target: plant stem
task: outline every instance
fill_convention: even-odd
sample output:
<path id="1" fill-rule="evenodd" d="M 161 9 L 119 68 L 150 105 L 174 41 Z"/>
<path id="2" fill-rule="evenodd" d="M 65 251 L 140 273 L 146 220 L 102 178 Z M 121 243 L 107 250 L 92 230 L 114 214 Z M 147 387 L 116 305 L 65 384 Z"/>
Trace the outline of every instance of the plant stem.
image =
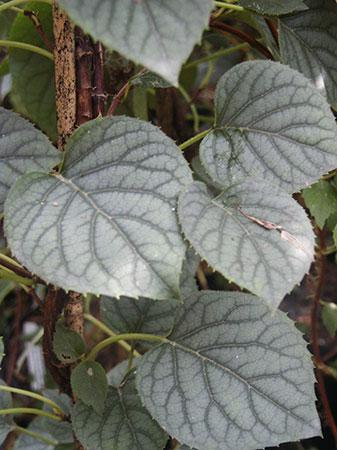
<path id="1" fill-rule="evenodd" d="M 319 320 L 319 310 L 322 290 L 324 285 L 326 267 L 326 259 L 322 252 L 325 248 L 325 240 L 323 232 L 319 231 L 318 233 L 319 241 L 319 248 L 316 259 L 316 273 L 317 279 L 314 291 L 314 300 L 311 315 L 311 326 L 312 348 L 314 356 L 314 360 L 317 368 L 316 374 L 318 385 L 318 390 L 322 404 L 327 423 L 332 433 L 336 446 L 337 444 L 337 428 L 331 408 L 326 390 L 324 377 L 321 370 L 324 365 L 320 354 L 318 322 Z"/>
<path id="2" fill-rule="evenodd" d="M 86 357 L 85 360 L 95 359 L 97 353 L 104 349 L 106 347 L 117 342 L 124 340 L 142 340 L 146 341 L 167 342 L 167 339 L 164 337 L 150 334 L 142 333 L 125 333 L 113 336 L 112 336 L 102 341 L 95 346 L 91 350 Z"/>
<path id="3" fill-rule="evenodd" d="M 241 11 L 241 12 L 245 10 L 244 8 L 238 5 L 236 5 L 220 1 L 214 1 L 215 6 L 222 8 L 229 9 L 236 11 Z"/>
<path id="4" fill-rule="evenodd" d="M 1 265 L 0 266 L 0 278 L 15 282 L 16 283 L 26 285 L 26 286 L 30 286 L 34 284 L 33 280 L 28 279 L 20 276 Z"/>
<path id="5" fill-rule="evenodd" d="M 19 426 L 15 426 L 15 430 L 19 432 L 20 433 L 25 434 L 37 440 L 45 443 L 48 445 L 56 446 L 59 443 L 56 441 L 54 441 L 47 438 L 41 434 Z"/>
<path id="6" fill-rule="evenodd" d="M 23 3 L 27 3 L 27 0 L 12 0 L 8 2 L 1 5 L 0 6 L 0 12 L 2 12 L 15 6 Z M 35 0 L 35 1 L 43 3 L 52 4 L 52 0 Z"/>
<path id="7" fill-rule="evenodd" d="M 248 49 L 249 47 L 249 43 L 244 42 L 246 43 L 239 44 L 235 46 L 224 49 L 222 49 L 209 55 L 196 60 L 190 62 L 184 65 L 183 70 L 191 68 L 203 63 L 211 61 L 217 59 L 221 57 L 227 56 L 238 51 Z"/>
<path id="8" fill-rule="evenodd" d="M 191 98 L 188 93 L 183 87 L 184 86 L 179 85 L 178 89 L 181 94 L 190 107 L 193 119 L 194 127 L 194 132 L 198 132 L 200 127 L 200 123 L 197 109 Z"/>
<path id="9" fill-rule="evenodd" d="M 89 313 L 85 313 L 84 315 L 84 319 L 88 320 L 90 322 L 106 334 L 112 337 L 117 336 L 119 336 L 115 333 L 108 327 L 102 322 L 90 314 Z M 122 340 L 121 340 L 117 342 L 120 346 L 121 345 L 126 351 L 131 352 L 133 347 L 126 342 Z M 139 357 L 137 356 L 141 356 L 141 354 L 135 350 L 133 350 L 134 356 Z"/>
<path id="10" fill-rule="evenodd" d="M 49 399 L 48 398 L 36 393 L 30 391 L 12 387 L 10 386 L 0 385 L 0 391 L 10 392 L 15 394 L 22 395 L 33 398 L 42 402 L 49 405 L 62 416 L 63 415 L 65 415 L 61 408 L 56 403 Z"/>
<path id="11" fill-rule="evenodd" d="M 185 150 L 188 147 L 199 141 L 212 131 L 212 128 L 206 130 L 201 132 L 189 139 L 183 143 L 179 145 L 179 146 L 181 150 Z"/>
<path id="12" fill-rule="evenodd" d="M 15 41 L 7 40 L 0 40 L 0 47 L 16 48 L 33 52 L 45 57 L 53 61 L 54 59 L 52 53 L 42 48 L 27 43 Z"/>
<path id="13" fill-rule="evenodd" d="M 273 60 L 273 56 L 268 49 L 252 36 L 247 33 L 240 30 L 230 25 L 224 23 L 220 21 L 212 20 L 210 23 L 211 27 L 218 30 L 224 34 L 230 34 L 236 36 L 240 39 L 248 43 L 262 54 L 268 59 Z"/>
<path id="14" fill-rule="evenodd" d="M 62 421 L 62 417 L 37 408 L 18 407 L 16 408 L 0 409 L 0 415 L 7 415 L 12 414 L 16 415 L 21 414 L 30 414 L 39 416 L 43 416 L 48 418 L 59 422 Z"/>

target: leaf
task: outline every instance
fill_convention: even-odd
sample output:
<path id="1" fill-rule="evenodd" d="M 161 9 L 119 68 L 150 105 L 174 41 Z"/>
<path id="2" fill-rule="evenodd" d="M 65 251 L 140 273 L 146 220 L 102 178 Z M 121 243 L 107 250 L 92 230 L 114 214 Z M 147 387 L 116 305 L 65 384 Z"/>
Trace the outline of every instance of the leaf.
<path id="1" fill-rule="evenodd" d="M 9 62 L 13 85 L 12 88 L 14 95 L 11 97 L 15 104 L 15 109 L 20 112 L 27 114 L 29 118 L 41 128 L 54 142 L 56 139 L 56 113 L 55 109 L 54 64 L 50 59 L 30 51 L 13 48 L 9 50 Z M 25 14 L 18 14 L 10 30 L 10 39 L 31 44 L 40 47 L 45 48 L 44 42 L 37 32 L 31 20 Z M 53 37 L 53 32 L 51 6 L 40 2 L 30 2 L 25 5 L 25 10 L 33 10 L 41 23 L 45 34 L 52 43 Z"/>
<path id="2" fill-rule="evenodd" d="M 160 0 L 148 0 L 144 1 L 124 0 L 93 0 L 87 3 L 80 0 L 59 0 L 61 4 L 75 22 L 95 39 L 102 41 L 108 48 L 116 50 L 126 57 L 158 74 L 173 85 L 178 86 L 178 78 L 181 67 L 190 54 L 195 44 L 199 43 L 203 31 L 207 26 L 210 13 L 214 3 L 210 0 Z"/>
<path id="3" fill-rule="evenodd" d="M 142 296 L 159 299 L 179 298 L 179 277 L 185 252 L 185 246 L 179 229 L 175 210 L 178 194 L 191 180 L 191 173 L 178 147 L 157 128 L 148 123 L 125 117 L 110 117 L 89 122 L 77 130 L 68 143 L 62 175 L 48 175 L 37 173 L 22 177 L 11 191 L 5 209 L 5 231 L 11 251 L 32 273 L 36 273 L 43 279 L 56 285 L 82 293 L 89 292 L 117 297 L 124 295 L 133 297 Z"/>
<path id="4" fill-rule="evenodd" d="M 313 217 L 314 217 L 317 224 L 322 230 L 325 224 L 325 223 L 329 217 L 337 211 L 337 192 L 329 182 L 325 180 L 321 180 L 315 184 L 311 187 L 304 190 L 302 194 L 306 205 Z"/>
<path id="5" fill-rule="evenodd" d="M 55 443 L 55 445 L 50 444 L 40 441 L 33 437 L 25 434 L 21 434 L 18 438 L 15 443 L 14 450 L 54 450 L 56 444 L 57 446 L 58 441 L 53 438 L 45 428 L 45 422 L 43 418 L 38 417 L 29 424 L 27 428 L 30 431 L 35 432 L 41 435 L 46 439 L 50 441 Z"/>
<path id="6" fill-rule="evenodd" d="M 0 107 L 0 209 L 2 210 L 9 189 L 22 174 L 39 170 L 47 171 L 51 169 L 60 162 L 60 152 L 51 144 L 46 136 L 38 130 L 29 122 L 13 112 Z"/>
<path id="7" fill-rule="evenodd" d="M 71 374 L 71 384 L 74 395 L 80 399 L 86 406 L 92 406 L 97 414 L 101 414 L 104 409 L 104 404 L 106 399 L 108 386 L 105 370 L 100 364 L 94 361 L 84 361 L 75 367 Z"/>
<path id="8" fill-rule="evenodd" d="M 13 416 L 8 414 L 9 415 L 0 415 L 0 446 L 6 438 L 9 432 L 13 429 L 14 425 Z M 10 393 L 4 391 L 0 391 L 0 409 L 7 409 L 13 407 L 12 401 L 12 397 Z M 6 383 L 0 378 L 0 385 L 6 385 Z M 1 350 L 3 357 L 3 347 Z M 2 339 L 1 340 L 2 347 L 3 346 Z"/>
<path id="9" fill-rule="evenodd" d="M 200 258 L 196 254 L 193 248 L 189 248 L 186 253 L 186 257 L 183 264 L 182 273 L 180 279 L 180 286 L 181 294 L 182 298 L 184 298 L 195 292 L 197 292 L 199 288 L 196 279 L 196 274 L 198 267 L 200 263 Z"/>
<path id="10" fill-rule="evenodd" d="M 204 138 L 200 150 L 201 161 L 210 176 L 224 186 L 245 179 L 247 175 L 276 184 L 289 192 L 293 192 L 309 185 L 325 173 L 337 166 L 337 129 L 334 118 L 326 101 L 305 77 L 297 72 L 279 63 L 268 61 L 255 61 L 239 64 L 224 74 L 218 84 L 215 98 L 216 120 L 216 130 Z"/>
<path id="11" fill-rule="evenodd" d="M 337 108 L 337 48 L 336 44 L 337 36 L 337 12 L 336 3 L 332 0 L 307 0 L 306 3 L 311 9 L 280 19 L 279 32 L 279 36 L 281 56 L 283 62 L 303 73 L 307 78 L 311 79 L 314 84 L 322 93 L 326 93 L 328 100 L 333 107 Z"/>
<path id="12" fill-rule="evenodd" d="M 71 424 L 67 421 L 57 422 L 46 417 L 43 417 L 41 424 L 41 428 L 60 444 L 73 443 L 74 439 Z M 64 413 L 68 416 L 70 416 L 71 408 L 71 401 L 69 397 L 65 394 L 60 394 L 59 389 L 46 389 L 43 391 L 43 395 L 52 400 L 60 406 Z M 48 405 L 44 405 L 44 409 L 52 413 L 52 408 Z"/>
<path id="13" fill-rule="evenodd" d="M 303 0 L 239 0 L 239 5 L 243 7 L 251 10 L 259 14 L 264 15 L 278 16 L 294 12 L 295 11 L 300 11 L 308 9 Z"/>
<path id="14" fill-rule="evenodd" d="M 53 350 L 57 357 L 61 362 L 69 364 L 74 362 L 80 358 L 85 352 L 85 344 L 82 337 L 77 333 L 70 329 L 65 326 L 62 322 L 58 321 L 56 325 L 56 329 L 53 338 Z"/>
<path id="15" fill-rule="evenodd" d="M 252 450 L 277 445 L 285 441 L 295 441 L 320 434 L 320 422 L 315 408 L 314 377 L 311 359 L 301 335 L 284 313 L 277 310 L 272 316 L 267 307 L 257 298 L 249 294 L 209 291 L 203 291 L 186 299 L 173 332 L 166 342 L 149 351 L 143 356 L 137 369 L 136 384 L 143 403 L 153 417 L 170 435 L 186 445 L 200 449 L 225 450 Z"/>
<path id="16" fill-rule="evenodd" d="M 75 434 L 86 450 L 163 450 L 169 436 L 159 427 L 142 405 L 139 397 L 137 393 L 133 375 L 127 379 L 125 383 L 118 387 L 109 386 L 108 394 L 103 414 L 99 415 L 91 408 L 87 406 L 81 401 L 77 401 L 72 413 L 72 421 Z"/>
<path id="17" fill-rule="evenodd" d="M 332 337 L 334 337 L 337 331 L 337 306 L 335 303 L 329 302 L 325 302 L 323 303 L 322 314 L 322 320 L 325 327 L 331 336 Z"/>
<path id="18" fill-rule="evenodd" d="M 195 182 L 180 196 L 178 212 L 184 234 L 198 253 L 215 269 L 232 281 L 256 294 L 275 308 L 296 283 L 300 282 L 310 267 L 314 252 L 314 237 L 311 225 L 304 211 L 288 194 L 265 183 L 249 179 L 240 184 L 234 185 L 216 197 L 209 191 L 203 183 Z M 270 230 L 255 221 L 265 221 Z M 256 219 L 252 221 L 249 216 Z"/>
<path id="19" fill-rule="evenodd" d="M 146 72 L 139 74 L 132 79 L 131 82 L 132 85 L 144 87 L 149 88 L 167 88 L 171 86 L 171 84 L 166 81 L 162 78 L 156 74 L 152 72 L 146 71 Z"/>
<path id="20" fill-rule="evenodd" d="M 113 330 L 117 333 L 127 333 L 129 332 L 148 333 L 165 336 L 170 332 L 172 328 L 177 307 L 177 300 L 155 301 L 152 299 L 144 298 L 134 299 L 123 296 L 120 300 L 113 298 L 103 296 L 101 300 L 101 320 L 105 323 Z"/>

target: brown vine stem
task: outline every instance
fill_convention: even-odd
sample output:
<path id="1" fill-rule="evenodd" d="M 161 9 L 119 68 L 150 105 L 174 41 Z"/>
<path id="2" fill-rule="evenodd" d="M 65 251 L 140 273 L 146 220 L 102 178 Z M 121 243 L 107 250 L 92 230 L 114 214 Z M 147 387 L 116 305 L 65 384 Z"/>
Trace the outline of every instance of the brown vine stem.
<path id="1" fill-rule="evenodd" d="M 224 34 L 229 34 L 234 35 L 245 42 L 249 43 L 253 47 L 257 50 L 267 58 L 273 60 L 273 56 L 269 50 L 263 45 L 253 37 L 247 33 L 240 30 L 222 22 L 215 20 L 211 20 L 210 25 L 212 28 L 221 32 Z"/>
<path id="2" fill-rule="evenodd" d="M 93 108 L 95 117 L 104 115 L 106 98 L 105 90 L 104 77 L 104 50 L 103 45 L 98 41 L 94 46 L 94 58 L 93 63 L 94 67 L 93 82 Z"/>
<path id="3" fill-rule="evenodd" d="M 54 48 L 53 44 L 50 41 L 44 30 L 40 21 L 36 14 L 32 11 L 28 10 L 24 10 L 23 12 L 25 16 L 29 18 L 33 24 L 37 32 L 41 38 L 45 45 L 47 49 L 51 52 L 53 52 Z"/>
<path id="4" fill-rule="evenodd" d="M 319 242 L 319 251 L 317 252 L 316 263 L 316 282 L 314 292 L 314 301 L 311 314 L 311 316 L 312 350 L 313 348 L 314 359 L 317 369 L 316 373 L 318 385 L 318 389 L 326 420 L 330 428 L 337 447 L 337 428 L 329 402 L 328 395 L 327 395 L 322 367 L 324 363 L 321 358 L 320 354 L 318 320 L 319 322 L 320 301 L 325 279 L 326 260 L 323 252 L 325 248 L 325 243 L 324 232 L 320 231 L 318 232 Z"/>

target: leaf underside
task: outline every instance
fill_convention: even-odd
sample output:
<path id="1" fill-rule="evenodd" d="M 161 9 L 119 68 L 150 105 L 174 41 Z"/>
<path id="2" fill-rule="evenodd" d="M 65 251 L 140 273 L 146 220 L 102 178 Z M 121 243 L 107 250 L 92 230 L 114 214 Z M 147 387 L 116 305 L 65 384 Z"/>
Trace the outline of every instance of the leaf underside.
<path id="1" fill-rule="evenodd" d="M 298 283 L 308 271 L 313 258 L 314 246 L 314 237 L 311 225 L 304 211 L 288 194 L 265 183 L 247 178 L 246 181 L 233 186 L 216 197 L 200 182 L 195 182 L 180 196 L 178 212 L 184 234 L 201 257 L 207 261 L 209 265 L 240 286 L 248 289 L 276 308 L 285 295 Z M 246 216 L 248 215 L 256 219 L 281 228 L 268 229 Z"/>
<path id="2" fill-rule="evenodd" d="M 255 61 L 239 64 L 224 74 L 218 83 L 215 98 L 216 121 L 214 131 L 203 139 L 200 149 L 201 161 L 211 178 L 225 187 L 250 176 L 270 182 L 292 193 L 311 184 L 320 176 L 337 166 L 337 130 L 334 118 L 326 101 L 305 77 L 296 71 L 276 62 L 264 61 Z"/>
<path id="3" fill-rule="evenodd" d="M 175 212 L 178 193 L 192 181 L 190 171 L 178 147 L 157 128 L 148 123 L 125 117 L 112 117 L 91 121 L 77 130 L 68 142 L 62 175 L 48 175 L 41 173 L 34 173 L 21 177 L 11 191 L 5 206 L 5 232 L 12 252 L 32 273 L 36 273 L 43 279 L 65 289 L 85 293 L 89 292 L 117 297 L 124 295 L 135 297 L 141 296 L 159 299 L 179 298 L 179 278 L 186 247 L 180 233 Z"/>
<path id="4" fill-rule="evenodd" d="M 158 346 L 144 355 L 137 369 L 137 387 L 145 406 L 170 435 L 189 446 L 199 449 L 226 450 L 252 450 L 277 445 L 285 441 L 295 441 L 320 434 L 320 424 L 315 406 L 314 379 L 312 363 L 303 338 L 293 324 L 282 312 L 278 311 L 271 315 L 269 309 L 255 297 L 247 294 L 204 291 L 186 300 L 176 323 L 176 327 L 167 342 Z"/>
<path id="5" fill-rule="evenodd" d="M 208 26 L 208 19 L 214 3 L 210 0 L 149 0 L 144 1 L 124 0 L 74 0 L 59 0 L 61 4 L 73 20 L 77 24 L 96 39 L 102 41 L 108 48 L 115 49 L 126 57 L 142 65 L 155 72 L 174 85 L 178 85 L 178 76 L 183 62 L 187 59 L 193 48 L 200 41 L 203 30 Z"/>

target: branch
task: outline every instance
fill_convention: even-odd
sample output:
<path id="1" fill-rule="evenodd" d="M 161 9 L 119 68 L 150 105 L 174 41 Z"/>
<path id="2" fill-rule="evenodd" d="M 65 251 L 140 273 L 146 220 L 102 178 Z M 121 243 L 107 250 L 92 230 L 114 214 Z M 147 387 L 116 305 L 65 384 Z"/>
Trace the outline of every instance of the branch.
<path id="1" fill-rule="evenodd" d="M 211 20 L 210 25 L 213 28 L 225 34 L 231 34 L 236 36 L 240 39 L 248 43 L 262 54 L 268 59 L 273 60 L 273 56 L 269 50 L 252 36 L 248 34 L 229 25 L 219 21 Z"/>
<path id="2" fill-rule="evenodd" d="M 325 416 L 334 438 L 336 444 L 337 446 L 337 428 L 329 402 L 329 401 L 325 386 L 324 377 L 322 371 L 323 362 L 320 355 L 318 322 L 319 318 L 320 300 L 325 278 L 326 262 L 325 256 L 321 253 L 325 248 L 325 241 L 323 232 L 319 231 L 319 250 L 317 254 L 316 265 L 316 273 L 317 279 L 314 291 L 314 301 L 311 314 L 312 347 L 314 355 L 314 359 L 317 369 L 316 373 L 317 375 L 318 389 L 320 396 Z"/>

